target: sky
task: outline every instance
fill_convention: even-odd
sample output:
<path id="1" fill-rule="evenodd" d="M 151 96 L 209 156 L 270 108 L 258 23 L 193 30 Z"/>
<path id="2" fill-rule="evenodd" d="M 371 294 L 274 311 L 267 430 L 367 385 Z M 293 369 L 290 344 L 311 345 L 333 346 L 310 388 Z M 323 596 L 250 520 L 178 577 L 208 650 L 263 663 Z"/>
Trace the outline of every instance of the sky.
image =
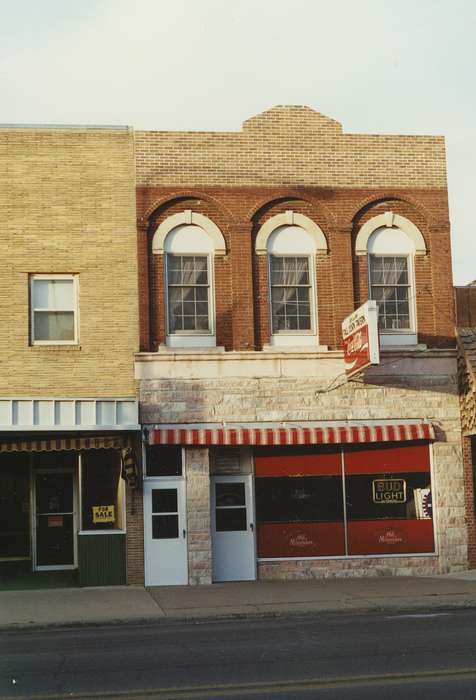
<path id="1" fill-rule="evenodd" d="M 300 104 L 309 106 L 341 122 L 346 133 L 443 134 L 446 139 L 454 282 L 463 286 L 476 278 L 476 227 L 472 206 L 476 193 L 476 3 L 468 0 L 228 0 L 0 0 L 0 123 L 121 124 L 140 129 L 171 130 L 238 131 L 245 119 L 277 104 Z"/>

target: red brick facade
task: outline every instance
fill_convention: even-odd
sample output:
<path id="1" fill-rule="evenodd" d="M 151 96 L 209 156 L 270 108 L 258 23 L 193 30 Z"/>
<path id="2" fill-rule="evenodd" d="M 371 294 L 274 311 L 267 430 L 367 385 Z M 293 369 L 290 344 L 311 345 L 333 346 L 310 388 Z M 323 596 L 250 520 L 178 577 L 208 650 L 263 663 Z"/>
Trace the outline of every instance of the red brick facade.
<path id="1" fill-rule="evenodd" d="M 446 189 L 400 191 L 326 188 L 303 188 L 298 191 L 283 188 L 235 187 L 178 190 L 165 187 L 139 187 L 137 193 L 139 240 L 141 350 L 155 351 L 165 338 L 163 255 L 152 255 L 151 244 L 153 235 L 160 223 L 170 215 L 189 209 L 207 216 L 221 229 L 226 242 L 226 256 L 215 258 L 215 287 L 217 344 L 228 350 L 260 350 L 269 340 L 267 261 L 265 256 L 255 256 L 254 245 L 257 231 L 270 218 L 289 209 L 304 214 L 319 225 L 327 238 L 329 254 L 316 257 L 317 309 L 319 344 L 339 348 L 341 320 L 368 298 L 367 258 L 355 255 L 355 238 L 362 225 L 371 218 L 388 210 L 403 216 L 417 225 L 425 240 L 427 255 L 415 258 L 416 298 L 419 341 L 431 347 L 454 347 L 454 310 L 447 198 Z"/>

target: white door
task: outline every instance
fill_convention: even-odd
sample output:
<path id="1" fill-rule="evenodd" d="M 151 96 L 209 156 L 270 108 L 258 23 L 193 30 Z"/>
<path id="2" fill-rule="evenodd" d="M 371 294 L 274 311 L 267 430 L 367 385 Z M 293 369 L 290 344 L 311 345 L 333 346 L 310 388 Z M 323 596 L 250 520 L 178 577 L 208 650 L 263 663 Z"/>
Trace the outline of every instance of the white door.
<path id="1" fill-rule="evenodd" d="M 145 586 L 172 585 L 186 585 L 188 581 L 187 540 L 186 524 L 185 483 L 184 479 L 174 479 L 166 480 L 144 480 L 144 523 L 145 545 Z"/>
<path id="2" fill-rule="evenodd" d="M 213 550 L 213 581 L 239 581 L 256 579 L 255 537 L 254 530 L 254 513 L 252 493 L 252 474 L 242 476 L 230 476 L 214 477 L 212 481 L 212 528 Z"/>

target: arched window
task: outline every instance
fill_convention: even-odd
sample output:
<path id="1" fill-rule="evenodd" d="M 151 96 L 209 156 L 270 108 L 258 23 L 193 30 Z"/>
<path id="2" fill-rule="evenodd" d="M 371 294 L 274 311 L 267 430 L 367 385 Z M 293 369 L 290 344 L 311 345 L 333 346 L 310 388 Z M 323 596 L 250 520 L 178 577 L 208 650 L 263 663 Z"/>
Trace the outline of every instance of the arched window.
<path id="1" fill-rule="evenodd" d="M 225 243 L 221 232 L 208 218 L 190 211 L 168 217 L 158 228 L 153 238 L 153 252 L 163 254 L 164 258 L 164 267 L 167 345 L 173 347 L 211 347 L 216 345 L 214 289 L 214 255 L 225 253 Z"/>
<path id="2" fill-rule="evenodd" d="M 411 221 L 393 212 L 389 211 L 369 219 L 362 227 L 356 237 L 356 256 L 368 255 L 369 297 L 377 301 L 379 309 L 379 321 L 381 345 L 417 345 L 417 333 L 416 298 L 414 262 L 416 255 L 426 255 L 427 250 L 424 239 L 420 231 Z"/>
<path id="3" fill-rule="evenodd" d="M 400 228 L 379 227 L 370 235 L 368 242 L 369 294 L 371 299 L 377 301 L 378 307 L 379 326 L 382 345 L 417 344 L 417 339 L 414 270 L 415 244 Z"/>
<path id="4" fill-rule="evenodd" d="M 262 226 L 257 235 L 255 247 L 258 255 L 267 255 L 268 263 L 270 334 L 271 344 L 277 346 L 316 346 L 318 332 L 315 270 L 317 253 L 327 253 L 327 242 L 321 229 L 308 217 L 292 211 L 287 211 L 271 218 Z"/>

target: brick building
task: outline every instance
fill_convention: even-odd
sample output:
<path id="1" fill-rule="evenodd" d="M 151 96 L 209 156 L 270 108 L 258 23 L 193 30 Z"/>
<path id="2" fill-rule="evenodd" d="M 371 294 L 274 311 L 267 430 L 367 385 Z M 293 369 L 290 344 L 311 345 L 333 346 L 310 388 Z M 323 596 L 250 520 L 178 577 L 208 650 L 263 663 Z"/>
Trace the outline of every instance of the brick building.
<path id="1" fill-rule="evenodd" d="M 121 452 L 133 444 L 139 434 L 136 386 L 133 376 L 133 354 L 138 348 L 138 321 L 133 135 L 127 128 L 26 127 L 0 127 L 0 237 L 3 261 L 0 283 L 0 487 L 0 581 L 24 583 L 26 577 L 53 571 L 77 571 L 82 584 L 120 583 L 126 581 L 125 486 L 121 466 Z"/>
<path id="2" fill-rule="evenodd" d="M 475 487 L 476 465 L 476 286 L 474 282 L 466 286 L 455 287 L 455 296 L 458 357 L 462 434 L 468 533 L 468 560 L 470 568 L 476 568 L 476 491 Z"/>
<path id="3" fill-rule="evenodd" d="M 444 138 L 431 136 L 388 136 L 344 134 L 339 123 L 305 107 L 277 107 L 246 121 L 239 133 L 135 132 L 138 238 L 140 349 L 135 358 L 144 439 L 144 559 L 137 547 L 130 580 L 150 584 L 199 583 L 228 580 L 447 572 L 467 567 L 467 539 L 456 359 Z M 379 303 L 382 361 L 350 382 L 345 379 L 341 337 L 342 320 L 370 297 Z M 134 524 L 142 521 L 138 500 Z"/>
<path id="4" fill-rule="evenodd" d="M 126 128 L 0 128 L 0 236 L 7 255 L 0 286 L 0 348 L 3 359 L 0 398 L 0 572 L 22 565 L 31 571 L 78 570 L 80 583 L 196 584 L 228 580 L 445 572 L 466 568 L 468 558 L 444 143 L 441 137 L 346 135 L 338 123 L 306 107 L 277 107 L 246 121 L 240 133 L 133 132 Z M 341 333 L 342 320 L 369 298 L 379 302 L 382 361 L 350 381 L 345 378 Z M 142 427 L 142 475 L 139 485 L 129 447 L 139 453 L 139 423 Z"/>

